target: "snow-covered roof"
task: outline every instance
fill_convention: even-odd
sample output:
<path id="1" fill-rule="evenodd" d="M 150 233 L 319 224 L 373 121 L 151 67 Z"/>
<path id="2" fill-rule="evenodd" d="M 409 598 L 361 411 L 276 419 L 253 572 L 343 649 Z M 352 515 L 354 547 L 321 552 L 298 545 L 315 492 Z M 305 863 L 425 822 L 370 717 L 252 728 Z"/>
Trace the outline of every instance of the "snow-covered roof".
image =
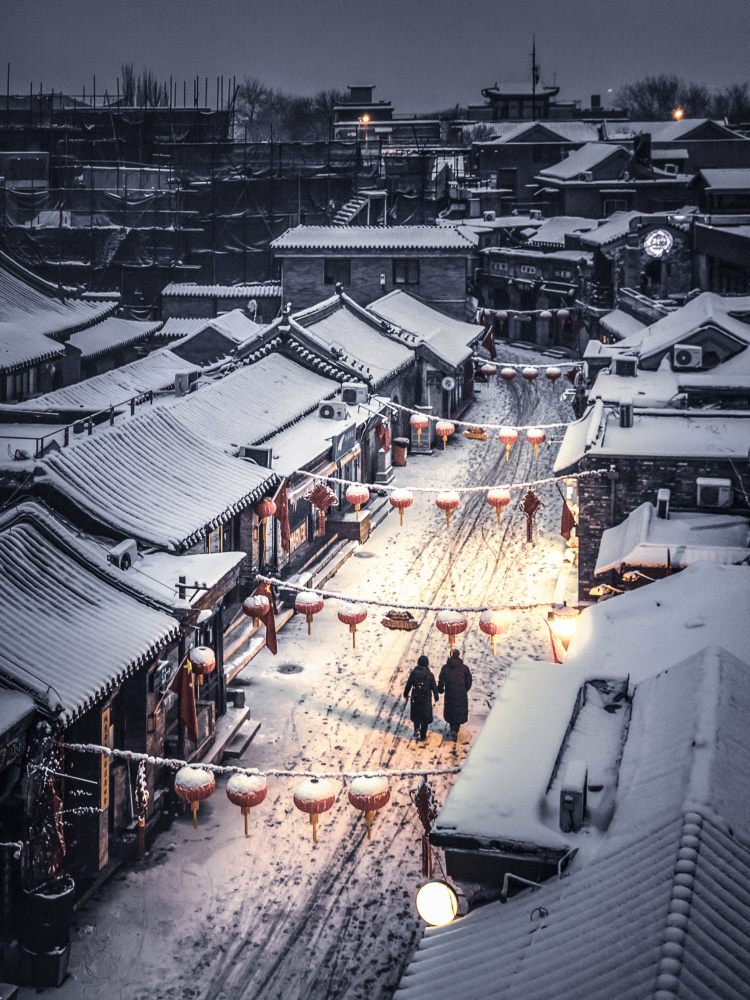
<path id="1" fill-rule="evenodd" d="M 600 318 L 600 325 L 606 330 L 622 338 L 629 336 L 630 334 L 637 333 L 644 328 L 643 322 L 620 309 L 616 308 Z"/>
<path id="2" fill-rule="evenodd" d="M 750 325 L 732 314 L 750 312 L 750 296 L 724 296 L 711 292 L 703 292 L 680 308 L 669 313 L 654 323 L 624 338 L 618 346 L 624 349 L 637 349 L 642 359 L 669 348 L 706 324 L 715 325 L 746 344 L 750 344 Z"/>
<path id="3" fill-rule="evenodd" d="M 121 404 L 133 397 L 153 391 L 165 389 L 173 385 L 176 373 L 201 371 L 200 367 L 182 359 L 166 348 L 152 353 L 131 363 L 71 385 L 17 404 L 16 409 L 23 409 L 32 411 L 78 409 L 88 412 L 97 412 L 114 405 Z"/>
<path id="4" fill-rule="evenodd" d="M 225 455 L 180 419 L 173 408 L 155 408 L 46 457 L 41 463 L 47 480 L 77 506 L 116 533 L 168 549 L 186 548 L 203 536 L 207 527 L 215 527 L 258 498 L 277 480 L 274 474 L 257 466 Z"/>
<path id="5" fill-rule="evenodd" d="M 298 420 L 317 407 L 320 401 L 330 398 L 339 388 L 339 384 L 305 368 L 283 355 L 271 354 L 251 365 L 244 366 L 216 381 L 202 386 L 185 397 L 175 399 L 170 408 L 180 422 L 197 436 L 214 440 L 225 450 L 236 451 L 240 446 L 257 444 Z"/>
<path id="6" fill-rule="evenodd" d="M 597 221 L 589 218 L 566 216 L 558 216 L 544 221 L 534 234 L 530 236 L 526 242 L 529 245 L 540 244 L 565 246 L 565 236 L 569 234 L 586 232 L 597 227 Z"/>
<path id="7" fill-rule="evenodd" d="M 0 651 L 0 677 L 30 693 L 40 705 L 53 711 L 61 707 L 63 722 L 68 722 L 157 654 L 161 647 L 180 633 L 179 621 L 153 603 L 138 599 L 128 590 L 124 572 L 107 566 L 105 556 L 84 558 L 72 532 L 48 518 L 42 523 L 25 510 L 6 514 L 0 521 L 0 604 L 13 611 L 13 628 L 7 628 Z"/>
<path id="8" fill-rule="evenodd" d="M 161 340 L 175 340 L 185 338 L 197 332 L 205 327 L 207 320 L 205 317 L 196 318 L 194 317 L 169 317 L 159 331 L 154 336 Z"/>
<path id="9" fill-rule="evenodd" d="M 59 299 L 47 295 L 23 281 L 4 267 L 0 266 L 0 331 L 7 324 L 9 328 L 36 334 L 63 338 L 66 333 L 74 333 L 98 322 L 117 308 L 117 301 L 101 301 L 93 302 L 81 300 Z"/>
<path id="10" fill-rule="evenodd" d="M 403 291 L 395 290 L 367 305 L 368 311 L 410 333 L 429 348 L 435 355 L 452 367 L 458 367 L 470 357 L 472 348 L 484 335 L 483 328 L 448 317 Z"/>
<path id="11" fill-rule="evenodd" d="M 750 411 L 745 415 L 730 415 L 713 410 L 664 410 L 657 414 L 635 412 L 632 427 L 620 427 L 618 416 L 603 407 L 599 399 L 581 419 L 569 424 L 555 462 L 554 470 L 557 475 L 575 465 L 586 455 L 594 456 L 661 457 L 673 459 L 705 458 L 746 460 L 750 438 Z"/>
<path id="12" fill-rule="evenodd" d="M 507 904 L 493 902 L 444 927 L 428 928 L 395 994 L 401 1000 L 550 1000 L 668 1000 L 736 1000 L 745 995 L 750 966 L 746 942 L 750 929 L 750 908 L 744 887 L 750 882 L 750 813 L 749 742 L 746 720 L 750 707 L 750 672 L 747 665 L 722 649 L 707 649 L 639 685 L 634 692 L 632 717 L 620 770 L 617 808 L 607 834 L 573 859 L 564 877 L 512 898 Z M 527 730 L 524 750 L 538 737 L 536 728 Z"/>
<path id="13" fill-rule="evenodd" d="M 620 137 L 629 138 L 642 133 L 650 133 L 654 141 L 662 142 L 671 141 L 677 141 L 690 138 L 691 134 L 709 122 L 711 129 L 717 136 L 723 133 L 723 137 L 730 138 L 742 138 L 741 136 L 727 128 L 717 121 L 704 118 L 684 118 L 679 121 L 670 120 L 656 121 L 630 121 L 612 120 L 605 123 L 607 131 L 607 137 L 611 139 Z"/>
<path id="14" fill-rule="evenodd" d="M 195 283 L 170 283 L 161 291 L 162 297 L 216 298 L 234 298 L 243 299 L 281 297 L 281 282 L 269 281 L 268 282 L 234 285 L 229 286 L 217 284 L 202 285 Z"/>
<path id="15" fill-rule="evenodd" d="M 750 168 L 712 168 L 710 169 L 701 169 L 699 173 L 706 183 L 707 188 L 711 190 L 724 191 L 750 190 Z"/>
<path id="16" fill-rule="evenodd" d="M 299 226 L 288 230 L 269 245 L 275 250 L 298 249 L 322 249 L 357 250 L 361 249 L 384 250 L 471 250 L 471 243 L 454 227 L 423 226 L 343 226 L 339 227 Z"/>
<path id="17" fill-rule="evenodd" d="M 601 225 L 581 235 L 581 242 L 586 245 L 597 246 L 603 246 L 627 235 L 630 230 L 630 223 L 632 219 L 641 217 L 642 213 L 631 211 L 618 211 L 609 216 Z"/>
<path id="18" fill-rule="evenodd" d="M 381 331 L 376 320 L 367 312 L 347 297 L 341 297 L 337 295 L 315 306 L 292 315 L 292 329 L 299 328 L 327 352 L 340 356 L 344 361 L 348 357 L 364 365 L 368 375 L 376 386 L 412 362 L 414 357 L 413 350 Z"/>
<path id="19" fill-rule="evenodd" d="M 607 368 L 599 373 L 589 394 L 589 400 L 593 401 L 599 398 L 606 404 L 618 405 L 624 401 L 631 402 L 637 407 L 660 408 L 669 406 L 681 389 L 679 373 L 668 371 L 653 371 L 637 370 L 637 377 L 618 376 L 610 373 Z"/>
<path id="20" fill-rule="evenodd" d="M 34 699 L 20 691 L 10 690 L 2 685 L 2 676 L 0 671 L 0 736 L 8 733 L 10 729 L 33 715 L 36 709 Z"/>
<path id="21" fill-rule="evenodd" d="M 61 355 L 65 353 L 65 347 L 41 333 L 21 328 L 11 324 L 0 323 L 0 370 L 7 370 L 28 365 Z"/>
<path id="22" fill-rule="evenodd" d="M 151 552 L 139 553 L 135 565 L 137 570 L 143 570 L 139 577 L 145 574 L 150 585 L 164 600 L 175 601 L 179 597 L 178 586 L 180 577 L 184 576 L 186 580 L 186 600 L 191 604 L 198 604 L 205 596 L 205 591 L 191 589 L 195 583 L 210 590 L 221 582 L 223 578 L 245 560 L 247 553 L 234 551 L 209 553 L 188 553 L 177 555 L 161 551 Z"/>
<path id="23" fill-rule="evenodd" d="M 566 180 L 577 179 L 580 174 L 591 170 L 619 152 L 627 152 L 623 147 L 605 143 L 587 143 L 557 164 L 552 165 L 539 171 L 539 176 L 543 178 Z"/>
<path id="24" fill-rule="evenodd" d="M 529 122 L 516 123 L 492 142 L 499 143 L 523 142 L 526 135 L 541 129 L 564 142 L 596 142 L 598 138 L 597 125 L 591 122 L 579 121 L 553 121 L 546 120 Z M 493 127 L 497 123 L 485 123 Z"/>
<path id="25" fill-rule="evenodd" d="M 114 317 L 110 317 L 95 325 L 74 334 L 68 339 L 68 343 L 82 351 L 82 359 L 89 360 L 119 348 L 145 339 L 158 330 L 162 321 L 153 322 L 130 320 Z"/>
<path id="26" fill-rule="evenodd" d="M 311 413 L 292 426 L 265 440 L 264 444 L 273 450 L 273 468 L 281 477 L 288 477 L 296 470 L 309 466 L 312 461 L 330 450 L 333 437 L 340 434 L 354 423 L 361 428 L 373 415 L 373 408 L 361 406 L 347 406 L 348 416 L 346 420 L 336 421 L 320 417 L 315 413 Z"/>
<path id="27" fill-rule="evenodd" d="M 603 531 L 595 571 L 596 576 L 614 569 L 621 571 L 624 566 L 641 566 L 666 567 L 668 560 L 671 568 L 677 570 L 699 561 L 739 564 L 750 557 L 750 523 L 746 517 L 708 513 L 686 513 L 672 512 L 668 519 L 658 518 L 653 504 L 645 502 L 633 511 L 619 524 Z"/>
<path id="28" fill-rule="evenodd" d="M 185 343 L 194 338 L 206 329 L 210 328 L 218 332 L 234 343 L 241 344 L 251 339 L 259 333 L 265 327 L 248 318 L 241 309 L 235 309 L 216 317 L 204 319 L 196 328 L 189 331 L 180 343 Z"/>

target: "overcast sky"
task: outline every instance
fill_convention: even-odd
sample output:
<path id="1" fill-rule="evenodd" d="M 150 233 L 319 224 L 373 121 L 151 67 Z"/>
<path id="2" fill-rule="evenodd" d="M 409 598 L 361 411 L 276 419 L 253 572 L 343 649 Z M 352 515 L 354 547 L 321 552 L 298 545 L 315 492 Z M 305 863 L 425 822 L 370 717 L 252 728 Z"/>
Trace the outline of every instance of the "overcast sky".
<path id="1" fill-rule="evenodd" d="M 91 92 L 93 75 L 97 77 L 97 93 L 114 90 L 122 62 L 153 69 L 160 79 L 176 78 L 182 98 L 182 81 L 209 76 L 209 95 L 215 94 L 215 76 L 252 75 L 292 93 L 308 94 L 353 83 L 375 83 L 375 98 L 392 100 L 397 111 L 422 111 L 481 102 L 481 88 L 502 81 L 530 80 L 531 39 L 535 32 L 543 80 L 561 85 L 560 98 L 589 98 L 650 74 L 673 73 L 714 86 L 750 78 L 750 0 L 481 0 L 144 0 L 0 0 L 0 91 L 5 92 L 7 64 L 11 65 L 11 92 L 28 93 L 29 83 L 72 93 Z"/>

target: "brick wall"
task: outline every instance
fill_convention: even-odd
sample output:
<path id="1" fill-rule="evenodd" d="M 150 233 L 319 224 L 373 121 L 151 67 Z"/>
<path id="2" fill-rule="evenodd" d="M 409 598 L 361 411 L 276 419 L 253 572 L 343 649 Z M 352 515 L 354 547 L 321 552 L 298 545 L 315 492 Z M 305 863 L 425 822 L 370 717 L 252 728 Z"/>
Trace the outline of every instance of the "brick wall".
<path id="1" fill-rule="evenodd" d="M 696 481 L 698 477 L 730 479 L 734 489 L 734 508 L 718 512 L 748 515 L 750 510 L 741 490 L 750 495 L 750 467 L 746 461 L 734 463 L 736 472 L 727 460 L 684 460 L 635 458 L 618 458 L 608 461 L 585 459 L 580 464 L 580 471 L 599 468 L 603 471 L 601 477 L 582 478 L 579 482 L 579 600 L 588 599 L 588 590 L 601 580 L 593 577 L 603 530 L 623 521 L 626 516 L 647 500 L 655 505 L 658 488 L 666 488 L 671 491 L 670 508 L 676 511 L 696 511 Z M 614 519 L 611 518 L 611 484 L 605 473 L 613 464 L 620 478 L 615 483 Z"/>
<path id="2" fill-rule="evenodd" d="M 359 304 L 364 306 L 396 288 L 412 293 L 446 314 L 459 319 L 464 319 L 467 271 L 471 253 L 460 252 L 447 254 L 420 255 L 420 282 L 414 285 L 393 285 L 393 255 L 386 253 L 372 257 L 352 256 L 331 253 L 328 257 L 339 257 L 351 260 L 351 284 L 345 287 L 345 292 Z M 285 255 L 283 259 L 283 301 L 292 303 L 293 311 L 309 307 L 334 294 L 335 285 L 324 283 L 324 256 Z M 417 253 L 402 253 L 394 256 L 405 258 L 418 257 Z M 380 274 L 385 274 L 385 288 L 380 285 Z"/>

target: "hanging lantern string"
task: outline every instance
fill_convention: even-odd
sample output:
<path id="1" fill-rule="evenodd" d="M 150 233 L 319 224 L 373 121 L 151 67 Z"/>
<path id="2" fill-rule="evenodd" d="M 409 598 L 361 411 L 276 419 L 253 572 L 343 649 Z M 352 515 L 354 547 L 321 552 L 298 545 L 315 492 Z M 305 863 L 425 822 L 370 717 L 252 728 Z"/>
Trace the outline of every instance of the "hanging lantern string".
<path id="1" fill-rule="evenodd" d="M 465 613 L 479 613 L 489 610 L 509 610 L 513 611 L 534 610 L 552 607 L 553 601 L 530 604 L 496 604 L 472 607 L 463 607 L 435 605 L 428 605 L 413 603 L 395 603 L 369 598 L 356 597 L 326 590 L 301 586 L 273 577 L 258 575 L 256 579 L 284 589 L 299 592 L 313 593 L 325 598 L 340 600 L 347 603 L 367 605 L 392 609 L 431 611 L 457 611 Z"/>
<path id="2" fill-rule="evenodd" d="M 414 493 L 440 493 L 450 490 L 460 493 L 480 493 L 501 488 L 519 490 L 541 486 L 550 485 L 572 479 L 577 479 L 598 475 L 604 475 L 604 470 L 589 470 L 568 475 L 527 482 L 477 486 L 473 487 L 444 486 L 436 487 L 420 487 L 409 485 L 396 486 L 376 483 L 361 483 L 356 480 L 344 479 L 298 469 L 293 472 L 314 479 L 321 479 L 345 485 L 353 485 L 364 486 L 372 490 L 393 491 L 406 489 Z"/>
<path id="3" fill-rule="evenodd" d="M 563 369 L 580 370 L 582 363 L 575 363 L 563 361 L 557 363 L 541 364 L 537 364 L 521 362 L 508 362 L 497 359 L 491 360 L 487 358 L 477 356 L 473 356 L 472 361 L 478 364 L 483 365 L 491 364 L 498 368 L 512 368 L 521 371 L 526 368 L 532 368 L 536 370 L 543 371 L 551 369 L 557 369 L 562 373 Z"/>
<path id="4" fill-rule="evenodd" d="M 499 430 L 505 427 L 511 426 L 518 430 L 526 430 L 534 428 L 545 429 L 550 429 L 570 426 L 571 421 L 546 424 L 531 424 L 527 425 L 501 424 L 488 424 L 482 423 L 481 426 L 486 430 Z M 389 402 L 388 405 L 408 413 L 417 415 L 433 421 L 438 421 L 448 419 L 436 415 L 426 414 L 421 411 L 407 407 L 401 404 Z M 478 421 L 468 422 L 451 419 L 449 422 L 456 426 L 469 428 L 478 426 Z M 534 367 L 532 366 L 519 366 L 522 367 Z"/>
<path id="5" fill-rule="evenodd" d="M 262 770 L 237 766 L 216 765 L 201 761 L 190 764 L 184 760 L 159 757 L 136 752 L 109 748 L 101 745 L 60 742 L 59 747 L 76 752 L 101 754 L 105 756 L 140 762 L 143 761 L 154 766 L 165 766 L 177 770 L 187 766 L 193 766 L 219 774 L 241 774 L 252 776 L 295 778 L 299 777 L 341 779 L 351 780 L 362 777 L 377 777 L 396 778 L 456 774 L 462 769 L 458 766 L 437 768 L 417 769 L 376 769 L 352 771 L 322 771 L 279 769 L 270 769 Z"/>
<path id="6" fill-rule="evenodd" d="M 544 313 L 549 313 L 553 317 L 563 310 L 564 318 L 568 318 L 570 314 L 570 307 L 567 305 L 538 309 L 522 309 L 508 308 L 500 310 L 485 308 L 478 308 L 475 313 L 475 317 L 478 325 L 482 325 L 481 318 L 482 314 L 486 316 L 484 324 L 485 326 L 490 319 L 498 318 L 502 321 L 505 319 L 520 316 L 526 316 L 530 317 Z M 499 313 L 503 313 L 504 315 L 497 316 Z"/>

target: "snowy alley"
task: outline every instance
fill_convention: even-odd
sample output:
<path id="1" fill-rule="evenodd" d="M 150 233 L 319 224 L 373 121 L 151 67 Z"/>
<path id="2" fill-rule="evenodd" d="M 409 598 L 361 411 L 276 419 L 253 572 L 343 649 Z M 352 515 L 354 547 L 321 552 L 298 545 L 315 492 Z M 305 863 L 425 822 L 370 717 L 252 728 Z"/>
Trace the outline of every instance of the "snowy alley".
<path id="1" fill-rule="evenodd" d="M 362 815 L 349 805 L 343 783 L 335 806 L 321 817 L 315 846 L 307 817 L 295 808 L 291 796 L 298 779 L 270 777 L 268 799 L 252 811 L 246 839 L 239 809 L 228 802 L 221 777 L 214 797 L 201 804 L 197 831 L 188 812 L 157 838 L 143 862 L 124 870 L 77 913 L 69 978 L 54 995 L 62 1000 L 104 997 L 126 1000 L 207 1000 L 389 998 L 423 930 L 412 901 L 420 875 L 420 825 L 408 791 L 419 783 L 415 777 L 391 779 L 391 801 L 378 815 L 369 844 Z M 499 640 L 496 658 L 474 615 L 457 644 L 475 679 L 469 695 L 470 716 L 456 743 L 445 740 L 441 697 L 425 745 L 415 743 L 402 688 L 419 654 L 426 653 L 436 677 L 448 654 L 448 640 L 434 628 L 435 612 L 415 612 L 421 626 L 413 632 L 388 631 L 380 625 L 381 609 L 370 607 L 353 651 L 348 629 L 337 620 L 338 601 L 330 600 L 314 620 L 310 638 L 303 616 L 296 615 L 280 632 L 277 657 L 264 650 L 251 661 L 233 685 L 243 687 L 259 732 L 239 763 L 245 767 L 341 770 L 451 766 L 464 760 L 512 660 L 520 656 L 549 659 L 549 638 L 543 610 L 515 612 L 510 632 Z M 564 542 L 559 533 L 561 500 L 554 485 L 538 488 L 546 506 L 534 520 L 534 544 L 527 544 L 525 518 L 517 508 L 523 494 L 516 490 L 499 527 L 483 493 L 465 495 L 448 528 L 431 495 L 418 493 L 401 526 L 395 510 L 327 585 L 327 589 L 365 598 L 452 606 L 543 602 L 566 597 L 561 571 Z M 508 462 L 494 431 L 486 442 L 464 439 L 458 427 L 445 452 L 437 447 L 431 456 L 409 456 L 408 467 L 397 469 L 394 485 L 451 488 L 527 481 L 549 477 L 563 428 L 548 431 L 537 461 L 522 432 Z M 518 425 L 572 420 L 571 405 L 559 401 L 565 382 L 554 385 L 542 377 L 532 384 L 519 377 L 508 386 L 496 378 L 481 386 L 465 420 Z M 527 351 L 502 350 L 502 361 L 551 363 L 552 359 Z M 440 806 L 453 776 L 433 779 Z M 573 571 L 566 594 L 574 596 Z"/>

